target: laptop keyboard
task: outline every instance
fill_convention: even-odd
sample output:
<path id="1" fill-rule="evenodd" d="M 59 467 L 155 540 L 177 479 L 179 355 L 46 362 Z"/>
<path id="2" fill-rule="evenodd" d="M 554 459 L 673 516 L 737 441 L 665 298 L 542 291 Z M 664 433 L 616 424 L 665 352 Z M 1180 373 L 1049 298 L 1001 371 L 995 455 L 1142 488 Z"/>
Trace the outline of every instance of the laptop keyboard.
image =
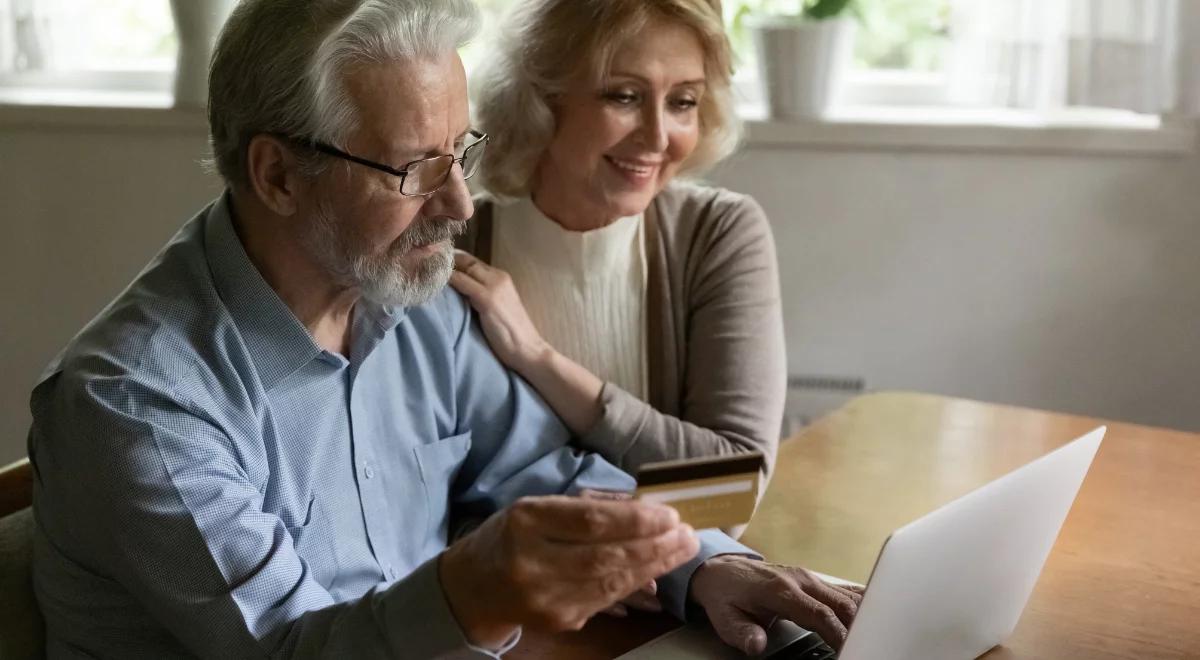
<path id="1" fill-rule="evenodd" d="M 834 650 L 813 634 L 802 638 L 794 643 L 767 656 L 763 660 L 835 660 L 837 656 Z"/>

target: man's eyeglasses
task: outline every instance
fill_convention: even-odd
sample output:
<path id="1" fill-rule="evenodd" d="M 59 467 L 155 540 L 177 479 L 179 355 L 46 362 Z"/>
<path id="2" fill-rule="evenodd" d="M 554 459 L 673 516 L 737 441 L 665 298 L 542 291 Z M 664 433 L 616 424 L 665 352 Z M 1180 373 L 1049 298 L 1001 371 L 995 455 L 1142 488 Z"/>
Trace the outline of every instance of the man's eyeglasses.
<path id="1" fill-rule="evenodd" d="M 460 155 L 446 154 L 413 161 L 398 169 L 347 153 L 331 145 L 322 142 L 297 140 L 302 144 L 322 153 L 333 156 L 386 173 L 398 179 L 395 188 L 400 194 L 407 196 L 428 196 L 440 190 L 448 180 L 455 163 L 461 164 L 464 179 L 470 179 L 478 170 L 487 144 L 490 138 L 487 134 L 473 130 L 468 133 L 469 143 L 463 146 Z"/>

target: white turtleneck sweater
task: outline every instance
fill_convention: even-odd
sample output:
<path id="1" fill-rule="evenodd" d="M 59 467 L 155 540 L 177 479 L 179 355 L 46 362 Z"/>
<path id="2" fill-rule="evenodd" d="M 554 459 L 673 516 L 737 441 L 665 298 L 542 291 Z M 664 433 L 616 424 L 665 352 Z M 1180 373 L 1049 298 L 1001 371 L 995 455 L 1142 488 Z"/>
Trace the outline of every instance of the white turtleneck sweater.
<path id="1" fill-rule="evenodd" d="M 645 319 L 646 267 L 642 215 L 622 218 L 602 228 L 584 232 L 568 231 L 541 213 L 529 198 L 495 207 L 492 255 L 492 265 L 509 272 L 533 323 L 550 345 L 606 382 L 612 382 L 644 401 L 647 394 Z"/>

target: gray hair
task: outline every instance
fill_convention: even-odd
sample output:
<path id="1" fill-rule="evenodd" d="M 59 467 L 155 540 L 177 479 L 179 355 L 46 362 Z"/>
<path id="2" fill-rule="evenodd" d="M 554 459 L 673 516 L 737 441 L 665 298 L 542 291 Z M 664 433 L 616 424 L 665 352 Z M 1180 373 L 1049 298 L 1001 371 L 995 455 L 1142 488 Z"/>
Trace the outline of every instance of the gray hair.
<path id="1" fill-rule="evenodd" d="M 437 58 L 464 45 L 476 34 L 479 24 L 478 10 L 470 0 L 241 0 L 224 26 L 215 49 L 210 69 L 208 113 L 213 166 L 228 184 L 236 188 L 247 185 L 246 153 L 250 140 L 258 134 L 274 134 L 342 145 L 358 126 L 358 113 L 344 85 L 345 74 L 356 65 Z M 321 171 L 321 161 L 313 154 L 300 161 L 306 173 L 313 176 Z"/>
<path id="2" fill-rule="evenodd" d="M 604 79 L 615 50 L 657 18 L 691 28 L 704 48 L 707 90 L 700 102 L 700 139 L 695 150 L 680 168 L 680 175 L 696 175 L 731 154 L 741 142 L 742 124 L 736 114 L 732 89 L 733 53 L 724 28 L 718 1 L 712 0 L 517 0 L 499 31 L 491 55 L 474 73 L 471 80 L 477 127 L 492 136 L 489 149 L 485 152 L 480 175 L 484 189 L 499 198 L 528 196 L 537 165 L 556 132 L 555 102 L 576 76 Z"/>

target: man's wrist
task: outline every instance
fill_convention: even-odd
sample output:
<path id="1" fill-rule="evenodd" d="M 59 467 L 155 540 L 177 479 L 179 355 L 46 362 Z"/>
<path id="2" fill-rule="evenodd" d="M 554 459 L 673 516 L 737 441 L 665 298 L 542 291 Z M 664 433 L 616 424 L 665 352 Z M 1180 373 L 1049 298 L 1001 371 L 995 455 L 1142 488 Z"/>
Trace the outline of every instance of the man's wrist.
<path id="1" fill-rule="evenodd" d="M 517 623 L 498 621 L 493 618 L 495 612 L 502 611 L 504 608 L 489 608 L 483 601 L 490 592 L 473 573 L 471 562 L 462 557 L 462 543 L 454 543 L 438 557 L 438 577 L 446 600 L 452 614 L 468 642 L 473 645 L 492 650 L 498 650 L 507 646 L 521 629 Z"/>
<path id="2" fill-rule="evenodd" d="M 697 611 L 703 611 L 703 606 L 695 596 L 694 589 L 698 580 L 703 581 L 706 572 L 713 570 L 724 564 L 736 563 L 742 561 L 762 561 L 758 556 L 736 553 L 724 553 L 710 557 L 700 564 L 692 575 L 688 585 L 687 603 L 687 612 L 690 620 L 693 613 Z"/>

